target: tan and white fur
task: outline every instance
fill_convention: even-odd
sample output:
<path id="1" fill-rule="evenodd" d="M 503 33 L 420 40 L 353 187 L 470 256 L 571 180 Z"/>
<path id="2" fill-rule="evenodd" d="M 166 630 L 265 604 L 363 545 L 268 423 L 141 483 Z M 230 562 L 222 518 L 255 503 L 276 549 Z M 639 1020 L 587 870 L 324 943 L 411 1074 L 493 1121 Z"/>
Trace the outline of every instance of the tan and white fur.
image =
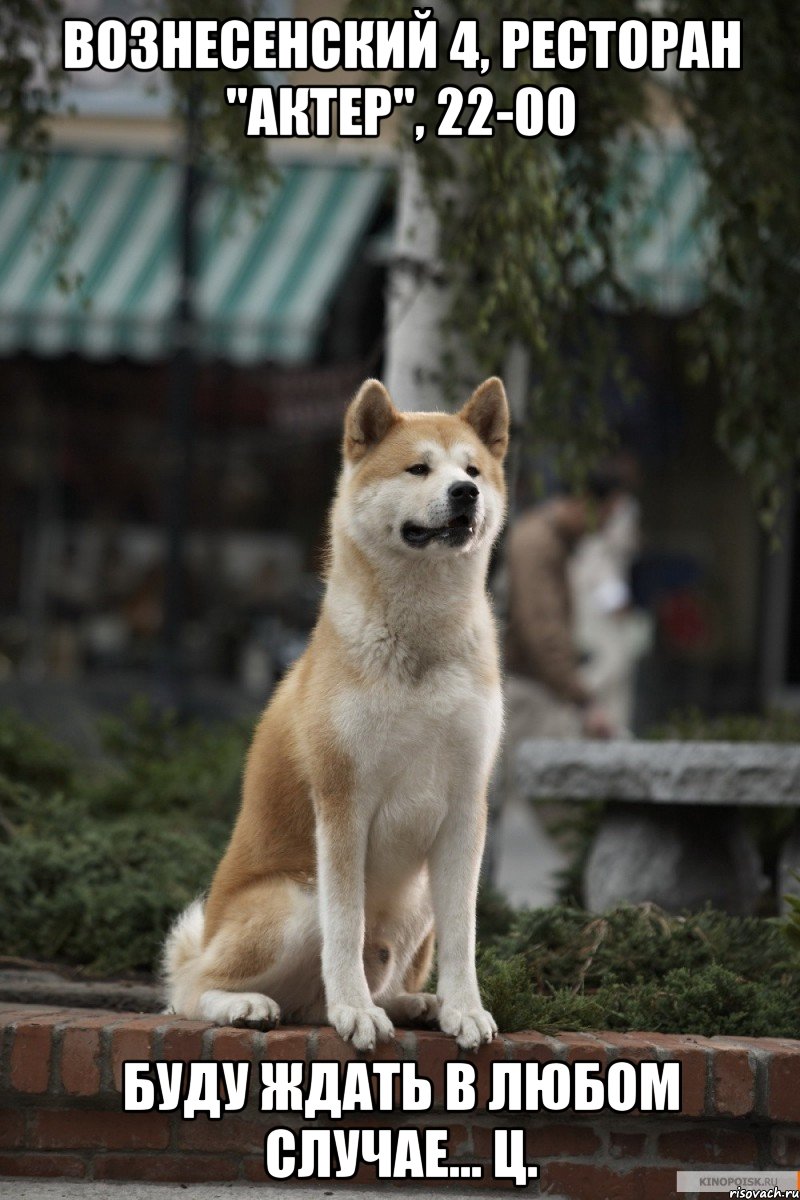
<path id="1" fill-rule="evenodd" d="M 501 732 L 502 706 L 496 635 L 486 592 L 487 561 L 506 512 L 502 464 L 508 443 L 508 409 L 502 382 L 489 378 L 458 414 L 398 412 L 381 383 L 368 379 L 346 412 L 341 476 L 331 515 L 327 585 L 320 615 L 306 652 L 279 686 L 256 728 L 246 765 L 240 814 L 205 903 L 197 900 L 177 921 L 167 937 L 163 964 L 170 1006 L 180 1015 L 223 1023 L 329 1022 L 361 1051 L 391 1037 L 393 1024 L 430 1019 L 468 1050 L 493 1037 L 497 1025 L 481 1003 L 475 969 L 475 905 L 485 828 L 487 787 Z M 434 929 L 438 948 L 438 995 L 423 991 L 433 961 Z"/>

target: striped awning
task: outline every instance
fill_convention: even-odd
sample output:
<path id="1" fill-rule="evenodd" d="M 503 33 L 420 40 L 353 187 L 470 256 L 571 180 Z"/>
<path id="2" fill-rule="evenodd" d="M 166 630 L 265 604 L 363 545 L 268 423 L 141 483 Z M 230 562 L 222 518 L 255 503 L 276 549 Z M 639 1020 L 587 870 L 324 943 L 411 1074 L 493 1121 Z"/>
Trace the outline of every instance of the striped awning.
<path id="1" fill-rule="evenodd" d="M 644 136 L 628 140 L 621 145 L 617 172 L 618 186 L 610 198 L 615 214 L 615 245 L 618 274 L 636 302 L 657 312 L 676 315 L 689 311 L 702 303 L 710 258 L 715 246 L 713 230 L 701 215 L 706 186 L 696 155 L 686 135 L 676 130 L 672 135 Z M 625 207 L 617 203 L 617 195 L 629 188 L 629 202 Z"/>
<path id="2" fill-rule="evenodd" d="M 147 158 L 58 152 L 49 157 L 44 172 L 31 179 L 20 178 L 18 161 L 6 154 L 0 160 L 0 356 L 23 350 L 50 356 L 73 351 L 94 359 L 122 355 L 149 360 L 169 353 L 177 292 L 180 172 L 176 164 Z M 198 212 L 199 268 L 196 302 L 200 320 L 199 349 L 204 354 L 246 363 L 269 359 L 290 364 L 307 360 L 315 353 L 332 298 L 365 235 L 388 181 L 383 167 L 337 163 L 288 165 L 262 202 L 250 202 L 233 189 L 213 182 L 206 185 Z"/>

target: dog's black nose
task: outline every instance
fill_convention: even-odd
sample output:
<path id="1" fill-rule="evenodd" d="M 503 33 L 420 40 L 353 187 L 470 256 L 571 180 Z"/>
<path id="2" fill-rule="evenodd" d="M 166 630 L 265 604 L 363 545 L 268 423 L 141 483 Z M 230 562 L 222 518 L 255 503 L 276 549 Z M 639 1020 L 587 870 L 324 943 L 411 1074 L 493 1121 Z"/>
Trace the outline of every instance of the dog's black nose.
<path id="1" fill-rule="evenodd" d="M 451 484 L 448 490 L 448 494 L 452 507 L 462 511 L 467 510 L 475 505 L 479 494 L 479 489 L 473 482 L 466 480 Z"/>

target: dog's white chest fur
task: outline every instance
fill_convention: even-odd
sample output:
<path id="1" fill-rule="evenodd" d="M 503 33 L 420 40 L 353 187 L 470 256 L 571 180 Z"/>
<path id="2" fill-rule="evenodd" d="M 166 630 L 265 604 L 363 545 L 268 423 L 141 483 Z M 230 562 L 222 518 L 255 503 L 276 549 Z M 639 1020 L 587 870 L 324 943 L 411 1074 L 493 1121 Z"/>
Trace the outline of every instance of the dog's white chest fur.
<path id="1" fill-rule="evenodd" d="M 463 788 L 474 785 L 474 777 L 493 757 L 501 726 L 501 701 L 499 689 L 477 685 L 474 673 L 467 664 L 452 664 L 429 670 L 417 684 L 398 685 L 396 681 L 349 688 L 341 692 L 334 718 L 342 747 L 354 763 L 357 801 L 370 825 L 366 872 L 375 880 L 395 885 L 422 865 L 450 806 L 457 805 Z"/>

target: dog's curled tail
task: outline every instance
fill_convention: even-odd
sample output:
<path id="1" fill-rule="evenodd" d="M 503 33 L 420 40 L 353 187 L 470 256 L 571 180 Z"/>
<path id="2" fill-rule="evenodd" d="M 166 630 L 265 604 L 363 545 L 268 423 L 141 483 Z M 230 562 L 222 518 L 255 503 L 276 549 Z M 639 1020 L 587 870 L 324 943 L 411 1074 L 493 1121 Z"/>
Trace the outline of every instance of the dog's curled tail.
<path id="1" fill-rule="evenodd" d="M 161 974 L 168 1010 L 187 1015 L 187 991 L 193 991 L 192 985 L 203 947 L 204 921 L 204 900 L 198 897 L 175 920 L 166 937 L 161 964 Z"/>

